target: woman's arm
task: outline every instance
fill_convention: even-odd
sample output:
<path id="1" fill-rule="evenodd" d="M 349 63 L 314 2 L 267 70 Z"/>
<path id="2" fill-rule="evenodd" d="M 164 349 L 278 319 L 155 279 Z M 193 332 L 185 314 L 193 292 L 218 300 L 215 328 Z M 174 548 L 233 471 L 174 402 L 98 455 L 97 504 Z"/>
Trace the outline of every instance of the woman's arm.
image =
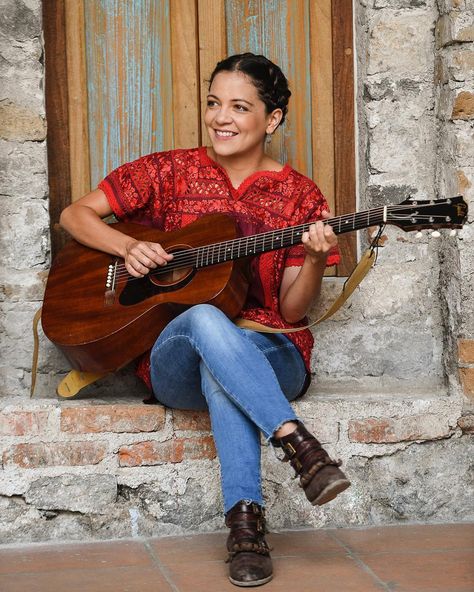
<path id="1" fill-rule="evenodd" d="M 60 217 L 60 225 L 66 230 L 79 242 L 85 245 L 124 258 L 127 271 L 136 277 L 141 277 L 157 266 L 164 265 L 174 257 L 166 252 L 159 243 L 137 240 L 116 230 L 101 219 L 113 213 L 105 194 L 101 189 L 96 189 L 64 209 Z"/>
<path id="2" fill-rule="evenodd" d="M 302 239 L 306 254 L 302 267 L 289 267 L 284 272 L 280 289 L 280 311 L 284 319 L 290 323 L 295 323 L 305 317 L 311 305 L 319 296 L 327 259 L 329 253 L 337 244 L 337 238 L 331 226 L 320 221 L 311 225 L 309 231 L 303 234 Z M 328 220 L 331 216 L 325 211 L 322 216 Z"/>

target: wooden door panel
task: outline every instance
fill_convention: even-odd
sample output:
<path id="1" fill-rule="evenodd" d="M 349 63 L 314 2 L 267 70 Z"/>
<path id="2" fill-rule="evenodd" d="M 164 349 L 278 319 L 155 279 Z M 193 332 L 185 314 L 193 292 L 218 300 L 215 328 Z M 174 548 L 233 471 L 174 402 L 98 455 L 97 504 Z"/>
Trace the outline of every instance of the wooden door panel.
<path id="1" fill-rule="evenodd" d="M 91 170 L 91 187 L 95 186 L 108 172 L 119 165 L 151 152 L 173 147 L 173 120 L 171 50 L 170 15 L 169 0 L 129 0 L 125 1 L 109 0 L 84 0 L 86 40 L 87 88 L 88 101 L 89 143 Z"/>

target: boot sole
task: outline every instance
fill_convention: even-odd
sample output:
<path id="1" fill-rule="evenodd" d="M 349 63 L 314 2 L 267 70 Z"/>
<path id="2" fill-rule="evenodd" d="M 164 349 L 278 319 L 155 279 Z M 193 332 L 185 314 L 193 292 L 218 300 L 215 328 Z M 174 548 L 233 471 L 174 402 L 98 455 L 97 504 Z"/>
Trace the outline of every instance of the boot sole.
<path id="1" fill-rule="evenodd" d="M 249 581 L 247 582 L 243 581 L 239 581 L 232 579 L 229 575 L 229 579 L 231 583 L 237 586 L 244 587 L 253 587 L 257 586 L 262 585 L 268 582 L 273 578 L 273 574 L 265 578 L 259 580 Z"/>
<path id="2" fill-rule="evenodd" d="M 316 499 L 312 501 L 312 505 L 316 505 L 320 506 L 331 501 L 340 493 L 347 489 L 351 484 L 350 480 L 344 479 L 339 479 L 327 485 Z"/>

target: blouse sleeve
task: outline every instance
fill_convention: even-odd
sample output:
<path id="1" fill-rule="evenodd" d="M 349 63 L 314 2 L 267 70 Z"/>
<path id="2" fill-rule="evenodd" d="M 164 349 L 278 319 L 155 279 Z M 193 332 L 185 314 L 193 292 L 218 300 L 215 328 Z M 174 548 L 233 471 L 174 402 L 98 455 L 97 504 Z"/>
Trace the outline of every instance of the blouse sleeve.
<path id="1" fill-rule="evenodd" d="M 314 183 L 310 182 L 309 187 L 303 193 L 296 206 L 294 214 L 294 225 L 302 224 L 316 221 L 322 219 L 322 211 L 330 211 L 326 200 L 319 189 Z M 300 266 L 304 263 L 305 251 L 302 244 L 298 244 L 288 249 L 285 260 L 285 267 L 296 266 Z M 333 266 L 339 264 L 341 259 L 338 248 L 334 247 L 329 253 L 327 260 L 327 267 Z"/>
<path id="2" fill-rule="evenodd" d="M 121 165 L 110 173 L 99 183 L 98 188 L 104 192 L 115 215 L 120 221 L 144 223 L 155 226 L 159 226 L 162 217 L 163 201 L 161 177 L 162 173 L 161 168 L 163 164 L 163 154 L 155 153 L 138 159 L 132 162 Z"/>

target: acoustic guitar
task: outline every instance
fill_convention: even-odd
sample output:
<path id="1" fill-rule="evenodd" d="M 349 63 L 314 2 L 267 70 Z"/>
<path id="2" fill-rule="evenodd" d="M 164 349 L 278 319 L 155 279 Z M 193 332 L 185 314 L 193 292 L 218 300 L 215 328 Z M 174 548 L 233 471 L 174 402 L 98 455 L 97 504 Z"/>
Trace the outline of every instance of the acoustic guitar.
<path id="1" fill-rule="evenodd" d="M 291 246 L 301 242 L 302 233 L 309 229 L 309 223 L 242 237 L 238 237 L 234 221 L 226 215 L 212 213 L 177 231 L 163 232 L 139 224 L 115 223 L 114 228 L 139 240 L 158 242 L 175 257 L 167 265 L 153 270 L 143 278 L 135 278 L 126 271 L 123 260 L 84 246 L 73 240 L 56 256 L 49 274 L 43 303 L 42 324 L 45 334 L 66 356 L 73 368 L 85 372 L 110 372 L 122 367 L 150 348 L 163 328 L 186 307 L 201 303 L 210 303 L 220 308 L 231 318 L 235 318 L 244 306 L 249 280 L 247 266 L 248 258 L 266 252 Z M 397 205 L 386 206 L 332 218 L 326 221 L 337 234 L 385 224 L 395 225 L 406 231 L 446 228 L 461 228 L 467 216 L 467 205 L 461 196 L 448 199 L 425 201 L 407 200 Z"/>

